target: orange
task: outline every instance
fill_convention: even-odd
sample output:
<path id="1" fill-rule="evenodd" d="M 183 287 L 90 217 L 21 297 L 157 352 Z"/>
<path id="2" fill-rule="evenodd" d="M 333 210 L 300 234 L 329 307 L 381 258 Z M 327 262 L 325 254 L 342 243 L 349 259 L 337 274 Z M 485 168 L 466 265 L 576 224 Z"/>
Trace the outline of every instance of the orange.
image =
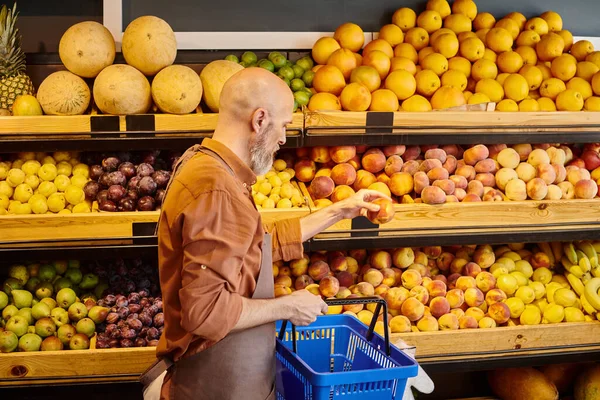
<path id="1" fill-rule="evenodd" d="M 379 32 L 379 39 L 382 39 L 389 43 L 393 48 L 398 44 L 403 42 L 404 38 L 404 34 L 398 26 L 394 24 L 387 24 L 382 27 Z"/>
<path id="2" fill-rule="evenodd" d="M 467 39 L 472 38 L 478 38 L 478 35 L 477 37 L 476 33 L 470 31 L 468 32 L 462 32 L 457 35 L 457 36 L 459 43 L 461 43 Z"/>
<path id="3" fill-rule="evenodd" d="M 549 98 L 545 97 L 542 97 L 538 99 L 537 100 L 539 106 L 539 110 L 543 112 L 552 112 L 556 111 L 556 106 L 553 100 Z"/>
<path id="4" fill-rule="evenodd" d="M 476 31 L 478 30 L 485 29 L 490 29 L 494 27 L 496 21 L 494 16 L 492 14 L 485 12 L 479 12 L 473 22 L 473 26 Z"/>
<path id="5" fill-rule="evenodd" d="M 508 51 L 512 50 L 513 41 L 512 36 L 510 32 L 503 28 L 493 28 L 486 34 L 486 45 L 492 50 L 497 53 Z"/>
<path id="6" fill-rule="evenodd" d="M 455 0 L 452 6 L 452 13 L 457 14 L 462 14 L 468 17 L 472 22 L 476 18 L 477 14 L 477 6 L 473 0 Z"/>
<path id="7" fill-rule="evenodd" d="M 590 54 L 594 52 L 594 48 L 593 44 L 589 41 L 585 40 L 580 40 L 572 45 L 571 51 L 571 55 L 572 55 L 579 61 L 584 61 L 586 57 Z"/>
<path id="8" fill-rule="evenodd" d="M 556 99 L 556 106 L 558 111 L 571 111 L 573 112 L 582 110 L 584 105 L 584 100 L 581 94 L 576 91 L 571 89 L 567 89 L 559 94 Z"/>
<path id="9" fill-rule="evenodd" d="M 337 96 L 342 92 L 346 84 L 344 76 L 342 72 L 337 67 L 329 65 L 325 65 L 316 72 L 313 79 L 313 86 L 317 92 L 324 92 L 333 94 Z"/>
<path id="10" fill-rule="evenodd" d="M 432 33 L 429 37 L 429 41 L 431 44 L 435 42 L 436 41 L 438 37 L 444 34 L 452 34 L 456 36 L 456 34 L 451 30 L 446 28 L 442 28 Z"/>
<path id="11" fill-rule="evenodd" d="M 432 110 L 432 106 L 428 100 L 422 96 L 418 95 L 414 95 L 407 99 L 402 102 L 402 109 L 407 112 L 427 112 Z"/>
<path id="12" fill-rule="evenodd" d="M 371 94 L 371 103 L 368 111 L 382 111 L 394 112 L 398 110 L 399 106 L 399 102 L 397 97 L 393 91 L 386 89 L 378 89 Z"/>
<path id="13" fill-rule="evenodd" d="M 325 65 L 315 65 L 312 69 L 312 71 L 316 73 L 319 69 L 323 67 Z"/>
<path id="14" fill-rule="evenodd" d="M 451 30 L 457 34 L 463 32 L 468 32 L 472 30 L 472 21 L 466 16 L 462 14 L 450 14 L 444 21 L 444 27 Z"/>
<path id="15" fill-rule="evenodd" d="M 566 85 L 562 80 L 555 78 L 549 78 L 551 79 L 544 80 L 541 85 L 539 89 L 541 96 L 549 98 L 556 101 L 558 94 L 566 90 Z"/>
<path id="16" fill-rule="evenodd" d="M 418 61 L 418 53 L 416 49 L 411 44 L 407 43 L 399 43 L 394 49 L 394 56 L 399 57 L 403 57 L 407 58 L 415 63 L 419 62 Z"/>
<path id="17" fill-rule="evenodd" d="M 552 72 L 549 66 L 544 63 L 538 62 L 538 64 L 536 64 L 536 67 L 542 72 L 543 80 L 545 80 L 549 79 L 553 77 Z"/>
<path id="18" fill-rule="evenodd" d="M 334 35 L 334 39 L 338 41 L 341 47 L 355 53 L 359 51 L 362 47 L 364 43 L 364 33 L 361 27 L 353 23 L 348 22 L 341 25 L 335 30 Z"/>
<path id="19" fill-rule="evenodd" d="M 371 93 L 367 87 L 359 83 L 349 83 L 343 90 L 340 96 L 340 101 L 342 105 L 343 110 L 350 111 L 365 111 L 369 108 L 371 101 Z"/>
<path id="20" fill-rule="evenodd" d="M 534 48 L 527 46 L 520 46 L 514 51 L 516 52 L 521 56 L 524 65 L 536 65 L 538 61 L 538 57 L 536 52 Z"/>
<path id="21" fill-rule="evenodd" d="M 491 61 L 495 63 L 497 60 L 497 55 L 495 52 L 488 48 L 486 48 L 484 54 L 483 59 L 485 59 Z"/>
<path id="22" fill-rule="evenodd" d="M 471 70 L 471 75 L 474 80 L 477 81 L 484 79 L 495 79 L 498 74 L 498 69 L 495 63 L 491 61 L 485 59 L 481 59 L 474 63 Z"/>
<path id="23" fill-rule="evenodd" d="M 466 104 L 466 101 L 464 97 L 462 92 L 458 89 L 454 87 L 442 86 L 434 94 L 431 99 L 431 105 L 433 109 L 442 109 L 462 106 Z"/>
<path id="24" fill-rule="evenodd" d="M 441 86 L 441 82 L 439 77 L 433 71 L 425 69 L 417 73 L 416 78 L 415 76 L 417 86 L 416 87 L 416 92 L 421 95 L 428 97 L 432 96 Z"/>
<path id="25" fill-rule="evenodd" d="M 330 37 L 322 37 L 315 42 L 312 49 L 312 56 L 316 63 L 321 65 L 326 64 L 330 56 L 337 50 L 341 48 L 338 42 L 334 39 Z"/>
<path id="26" fill-rule="evenodd" d="M 557 13 L 553 11 L 547 11 L 540 15 L 540 17 L 546 21 L 548 25 L 549 31 L 554 32 L 562 31 L 563 23 L 561 16 Z"/>
<path id="27" fill-rule="evenodd" d="M 593 91 L 595 95 L 600 95 L 600 72 L 598 73 L 596 73 L 592 78 L 591 84 L 592 84 Z"/>
<path id="28" fill-rule="evenodd" d="M 534 17 L 527 21 L 525 25 L 525 30 L 532 30 L 539 34 L 541 36 L 540 37 L 548 33 L 549 31 L 548 25 L 546 21 L 541 18 L 537 17 Z"/>
<path id="29" fill-rule="evenodd" d="M 522 112 L 536 112 L 540 111 L 540 106 L 537 100 L 533 99 L 523 99 L 519 104 L 519 111 Z"/>
<path id="30" fill-rule="evenodd" d="M 487 33 L 491 30 L 489 29 L 480 29 L 475 32 L 477 37 L 485 43 L 487 35 Z"/>
<path id="31" fill-rule="evenodd" d="M 543 36 L 540 41 L 536 45 L 536 49 L 538 56 L 541 61 L 551 61 L 557 57 L 563 54 L 564 49 L 565 45 L 564 40 L 560 35 L 551 32 Z"/>
<path id="32" fill-rule="evenodd" d="M 474 62 L 484 57 L 485 52 L 485 45 L 480 39 L 476 38 L 468 38 L 460 44 L 460 55 L 471 62 Z"/>
<path id="33" fill-rule="evenodd" d="M 576 58 L 569 54 L 563 54 L 552 61 L 551 65 L 551 69 L 553 76 L 562 80 L 566 82 L 575 76 L 577 69 L 577 63 Z"/>
<path id="34" fill-rule="evenodd" d="M 421 65 L 425 69 L 429 69 L 435 72 L 439 77 L 448 70 L 448 62 L 446 58 L 442 55 L 438 53 L 433 53 L 425 57 Z"/>
<path id="35" fill-rule="evenodd" d="M 503 85 L 505 81 L 511 74 L 509 73 L 499 73 L 495 80 L 502 85 Z"/>
<path id="36" fill-rule="evenodd" d="M 527 80 L 522 76 L 518 74 L 512 74 L 508 76 L 504 82 L 503 86 L 505 97 L 512 100 L 518 102 L 525 99 L 529 93 L 529 86 Z"/>
<path id="37" fill-rule="evenodd" d="M 411 44 L 414 48 L 418 51 L 428 46 L 429 42 L 429 35 L 425 29 L 419 27 L 415 27 L 406 32 L 405 37 L 405 43 Z"/>
<path id="38" fill-rule="evenodd" d="M 441 15 L 437 11 L 429 10 L 425 10 L 418 16 L 417 21 L 417 26 L 426 30 L 430 34 L 441 28 L 443 23 Z"/>
<path id="39" fill-rule="evenodd" d="M 461 57 L 454 57 L 448 60 L 448 69 L 451 70 L 457 70 L 461 72 L 468 78 L 471 76 L 471 65 L 470 61 L 465 58 Z"/>
<path id="40" fill-rule="evenodd" d="M 368 54 L 363 57 L 363 65 L 370 66 L 376 69 L 380 76 L 380 79 L 383 80 L 388 75 L 391 65 L 391 61 L 389 57 L 384 53 L 375 49 Z"/>
<path id="41" fill-rule="evenodd" d="M 535 90 L 531 91 L 530 89 L 529 94 L 527 97 L 527 99 L 532 99 L 537 100 L 542 97 L 541 96 L 539 92 L 539 90 Z"/>
<path id="42" fill-rule="evenodd" d="M 435 49 L 434 51 L 433 47 L 425 47 L 419 51 L 418 58 L 419 56 L 419 64 L 422 65 L 424 59 L 429 55 L 435 53 Z"/>
<path id="43" fill-rule="evenodd" d="M 394 57 L 391 61 L 391 67 L 390 71 L 392 72 L 398 70 L 405 70 L 409 72 L 414 75 L 417 73 L 417 69 L 415 63 L 407 58 L 403 57 Z"/>
<path id="44" fill-rule="evenodd" d="M 442 19 L 446 18 L 447 16 L 451 14 L 451 9 L 449 4 L 447 0 L 428 0 L 426 6 L 426 10 L 431 10 L 435 11 L 439 13 Z"/>
<path id="45" fill-rule="evenodd" d="M 600 111 L 600 97 L 597 97 L 593 96 L 589 98 L 584 102 L 584 110 L 587 111 Z"/>
<path id="46" fill-rule="evenodd" d="M 325 110 L 342 110 L 341 105 L 338 97 L 332 94 L 328 93 L 317 93 L 312 96 L 309 101 L 308 108 L 310 111 Z"/>
<path id="47" fill-rule="evenodd" d="M 540 35 L 536 32 L 531 30 L 525 30 L 520 33 L 516 41 L 517 46 L 525 46 L 534 47 L 541 39 Z"/>
<path id="48" fill-rule="evenodd" d="M 337 67 L 341 71 L 343 75 L 345 80 L 349 79 L 352 71 L 357 67 L 357 60 L 354 54 L 350 49 L 342 48 L 335 51 L 329 58 L 326 65 L 331 65 Z"/>
<path id="49" fill-rule="evenodd" d="M 462 72 L 455 70 L 448 70 L 442 75 L 441 80 L 441 86 L 452 86 L 462 91 L 465 91 L 467 86 L 468 81 L 466 76 Z"/>
<path id="50" fill-rule="evenodd" d="M 516 40 L 520 34 L 520 30 L 518 24 L 512 19 L 508 18 L 504 18 L 500 20 L 495 24 L 495 27 L 502 28 L 506 29 L 512 36 L 513 40 Z"/>
<path id="51" fill-rule="evenodd" d="M 504 90 L 502 86 L 496 80 L 492 79 L 486 79 L 481 80 L 477 82 L 476 89 L 476 93 L 481 93 L 485 94 L 489 97 L 492 102 L 498 102 L 502 100 L 504 96 Z"/>
<path id="52" fill-rule="evenodd" d="M 518 25 L 520 30 L 523 30 L 527 21 L 526 17 L 521 13 L 517 12 L 512 12 L 505 16 L 505 18 L 509 18 L 515 21 Z"/>
<path id="53" fill-rule="evenodd" d="M 518 104 L 513 100 L 509 99 L 506 99 L 499 101 L 496 107 L 496 111 L 503 112 L 518 112 L 519 110 Z"/>
<path id="54" fill-rule="evenodd" d="M 358 83 L 362 84 L 368 88 L 370 92 L 377 90 L 381 85 L 381 79 L 379 74 L 377 70 L 370 66 L 360 66 L 352 71 L 350 78 L 350 83 Z"/>
<path id="55" fill-rule="evenodd" d="M 565 46 L 564 51 L 566 52 L 570 51 L 571 48 L 573 44 L 574 40 L 573 36 L 571 32 L 567 30 L 562 30 L 558 32 L 557 32 L 563 39 L 565 43 Z"/>
<path id="56" fill-rule="evenodd" d="M 574 90 L 580 93 L 584 100 L 586 100 L 590 97 L 592 97 L 593 93 L 592 87 L 589 82 L 583 79 L 578 77 L 574 77 L 566 84 L 566 88 L 569 89 Z"/>
<path id="57" fill-rule="evenodd" d="M 491 101 L 488 96 L 482 93 L 476 93 L 469 97 L 468 101 L 467 99 L 467 104 L 478 104 L 487 103 L 491 102 Z"/>
<path id="58" fill-rule="evenodd" d="M 403 32 L 407 32 L 410 29 L 416 27 L 416 21 L 417 17 L 415 11 L 409 8 L 401 8 L 396 10 L 392 17 L 392 23 L 400 27 Z"/>
<path id="59" fill-rule="evenodd" d="M 577 64 L 577 69 L 576 76 L 584 79 L 589 82 L 592 78 L 594 74 L 600 71 L 600 68 L 594 63 L 590 61 L 584 61 Z"/>
<path id="60" fill-rule="evenodd" d="M 585 61 L 591 62 L 600 67 L 600 51 L 595 51 L 587 55 Z"/>
<path id="61" fill-rule="evenodd" d="M 469 104 L 469 100 L 472 98 L 473 94 L 473 93 L 467 90 L 465 91 L 463 91 L 463 95 L 467 104 Z"/>
<path id="62" fill-rule="evenodd" d="M 458 52 L 459 48 L 459 42 L 457 37 L 453 34 L 443 34 L 436 39 L 433 43 L 433 49 L 438 53 L 442 54 L 446 59 L 451 58 L 455 56 Z"/>
<path id="63" fill-rule="evenodd" d="M 386 41 L 382 39 L 375 39 L 366 45 L 362 52 L 363 57 L 364 57 L 373 51 L 380 51 L 387 55 L 389 59 L 393 57 L 393 49 L 391 45 Z"/>
<path id="64" fill-rule="evenodd" d="M 541 71 L 537 66 L 531 65 L 525 65 L 519 72 L 526 80 L 528 84 L 530 90 L 537 90 L 540 86 L 543 80 L 543 75 Z"/>
<path id="65" fill-rule="evenodd" d="M 395 93 L 399 100 L 404 100 L 412 96 L 416 91 L 416 81 L 414 76 L 407 71 L 401 70 L 391 72 L 385 81 L 385 88 L 391 90 Z"/>
<path id="66" fill-rule="evenodd" d="M 498 67 L 501 72 L 512 73 L 517 73 L 522 67 L 524 63 L 522 58 L 518 52 L 512 51 L 508 51 L 502 53 L 498 55 L 497 63 Z"/>
<path id="67" fill-rule="evenodd" d="M 361 54 L 355 53 L 353 53 L 355 57 L 357 62 L 357 66 L 362 65 L 363 58 Z"/>

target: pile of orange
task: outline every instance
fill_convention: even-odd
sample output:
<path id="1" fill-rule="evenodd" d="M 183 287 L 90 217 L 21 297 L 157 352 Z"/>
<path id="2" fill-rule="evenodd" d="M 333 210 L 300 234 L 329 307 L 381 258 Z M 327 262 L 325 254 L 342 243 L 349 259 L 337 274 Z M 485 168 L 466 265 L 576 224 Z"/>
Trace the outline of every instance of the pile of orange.
<path id="1" fill-rule="evenodd" d="M 312 56 L 316 62 L 313 88 L 318 93 L 311 98 L 308 109 L 315 110 L 380 111 L 427 111 L 462 106 L 466 104 L 496 103 L 496 111 L 600 111 L 600 51 L 595 51 L 592 42 L 583 40 L 573 43 L 573 34 L 564 29 L 561 16 L 555 12 L 549 11 L 528 20 L 522 13 L 513 12 L 498 20 L 490 13 L 479 12 L 474 0 L 456 0 L 450 5 L 447 0 L 428 0 L 425 11 L 417 15 L 411 8 L 400 8 L 393 15 L 391 23 L 382 27 L 377 38 L 365 44 L 365 35 L 360 26 L 349 22 L 339 26 L 332 37 L 322 37 L 313 45 Z"/>

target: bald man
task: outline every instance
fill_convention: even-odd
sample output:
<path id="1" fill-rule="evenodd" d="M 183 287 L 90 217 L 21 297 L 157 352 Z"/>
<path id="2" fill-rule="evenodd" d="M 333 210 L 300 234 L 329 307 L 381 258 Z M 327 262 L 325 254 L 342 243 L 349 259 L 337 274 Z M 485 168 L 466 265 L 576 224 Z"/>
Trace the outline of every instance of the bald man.
<path id="1" fill-rule="evenodd" d="M 274 300 L 272 263 L 279 260 L 289 261 L 303 257 L 303 242 L 341 219 L 354 217 L 380 207 L 369 202 L 384 195 L 373 191 L 360 191 L 354 196 L 303 218 L 264 224 L 251 196 L 251 187 L 256 181 L 256 177 L 269 171 L 276 153 L 286 140 L 286 127 L 292 120 L 293 94 L 281 79 L 264 69 L 248 68 L 237 73 L 226 82 L 220 97 L 220 114 L 213 137 L 187 151 L 178 163 L 166 195 L 158 228 L 160 277 L 165 317 L 165 328 L 157 349 L 160 363 L 142 378 L 146 385 L 145 398 L 176 399 L 229 400 L 257 400 L 274 399 L 275 353 L 275 321 L 287 319 L 297 325 L 306 326 L 328 310 L 321 298 L 303 289 Z"/>

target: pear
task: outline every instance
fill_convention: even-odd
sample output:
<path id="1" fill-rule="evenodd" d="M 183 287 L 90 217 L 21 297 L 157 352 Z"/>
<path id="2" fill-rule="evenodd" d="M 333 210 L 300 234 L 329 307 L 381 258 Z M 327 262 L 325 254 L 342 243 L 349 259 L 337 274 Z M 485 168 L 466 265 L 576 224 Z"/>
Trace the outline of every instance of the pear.
<path id="1" fill-rule="evenodd" d="M 56 351 L 63 350 L 64 346 L 60 339 L 58 337 L 54 336 L 49 336 L 42 341 L 41 347 L 41 351 Z"/>
<path id="2" fill-rule="evenodd" d="M 92 273 L 84 275 L 81 282 L 79 285 L 80 288 L 84 290 L 89 290 L 94 288 L 98 285 L 99 281 L 99 277 Z"/>
<path id="3" fill-rule="evenodd" d="M 96 324 L 100 324 L 104 322 L 106 320 L 108 313 L 110 309 L 105 307 L 98 306 L 94 306 L 89 310 L 88 315 L 88 317 Z"/>
<path id="4" fill-rule="evenodd" d="M 42 343 L 42 338 L 35 334 L 28 333 L 21 337 L 18 344 L 19 351 L 28 352 L 39 351 Z"/>
<path id="5" fill-rule="evenodd" d="M 74 335 L 73 336 L 69 342 L 69 346 L 71 350 L 84 350 L 88 349 L 90 344 L 89 339 L 85 334 L 79 333 Z"/>
<path id="6" fill-rule="evenodd" d="M 49 297 L 48 298 L 44 298 L 40 300 L 40 302 L 46 304 L 51 310 L 55 308 L 56 308 L 57 304 L 55 300 L 53 298 Z"/>
<path id="7" fill-rule="evenodd" d="M 33 325 L 35 322 L 35 320 L 32 314 L 32 308 L 23 308 L 19 310 L 16 315 L 18 315 L 24 317 L 29 325 Z"/>
<path id="8" fill-rule="evenodd" d="M 4 283 L 2 290 L 8 295 L 10 295 L 12 291 L 12 290 L 16 290 L 21 289 L 23 287 L 17 279 L 13 278 L 8 278 Z"/>
<path id="9" fill-rule="evenodd" d="M 54 284 L 54 288 L 55 292 L 59 292 L 61 289 L 68 288 L 73 288 L 74 286 L 70 279 L 64 278 L 59 278 Z"/>
<path id="10" fill-rule="evenodd" d="M 25 286 L 26 289 L 31 292 L 35 292 L 36 287 L 40 284 L 41 281 L 39 277 L 31 277 L 27 282 Z"/>
<path id="11" fill-rule="evenodd" d="M 46 304 L 42 302 L 39 303 L 32 307 L 32 316 L 37 320 L 43 318 L 50 317 L 51 315 L 51 311 L 50 307 Z"/>
<path id="12" fill-rule="evenodd" d="M 72 289 L 68 288 L 64 288 L 60 290 L 59 290 L 57 294 L 56 299 L 58 306 L 59 306 L 66 310 L 67 309 L 76 301 L 76 294 Z"/>
<path id="13" fill-rule="evenodd" d="M 17 348 L 18 344 L 18 338 L 15 333 L 11 331 L 7 330 L 0 332 L 0 353 L 9 353 L 13 351 Z"/>
<path id="14" fill-rule="evenodd" d="M 57 327 L 55 323 L 52 318 L 42 318 L 35 323 L 35 331 L 37 335 L 43 338 L 54 335 L 56 333 Z"/>
<path id="15" fill-rule="evenodd" d="M 27 333 L 35 334 L 35 327 L 34 325 L 30 325 L 28 328 Z"/>
<path id="16" fill-rule="evenodd" d="M 70 323 L 69 322 L 69 318 L 68 313 L 66 310 L 59 307 L 57 307 L 51 310 L 51 317 L 57 326 L 57 327 L 61 327 L 62 325 Z"/>
<path id="17" fill-rule="evenodd" d="M 96 301 L 95 300 L 91 298 L 87 298 L 86 300 L 85 298 L 84 304 L 89 312 L 90 309 L 96 305 Z"/>
<path id="18" fill-rule="evenodd" d="M 69 319 L 74 322 L 77 322 L 81 320 L 86 317 L 88 313 L 88 309 L 87 308 L 84 304 L 79 302 L 75 302 L 69 307 L 68 311 Z"/>
<path id="19" fill-rule="evenodd" d="M 26 284 L 30 277 L 29 273 L 26 266 L 24 265 L 14 265 L 9 268 L 8 276 L 12 278 L 17 279 L 21 285 L 22 287 Z"/>
<path id="20" fill-rule="evenodd" d="M 27 270 L 31 278 L 32 277 L 38 277 L 39 275 L 40 268 L 40 264 L 31 264 L 27 266 Z"/>
<path id="21" fill-rule="evenodd" d="M 35 292 L 35 294 L 38 299 L 51 298 L 54 292 L 54 289 L 51 283 L 49 282 L 42 282 L 36 287 Z"/>
<path id="22" fill-rule="evenodd" d="M 32 303 L 33 297 L 32 293 L 28 291 L 18 289 L 20 290 L 12 290 L 11 294 L 13 299 L 13 302 L 16 307 L 20 309 L 22 308 L 31 307 Z"/>
<path id="23" fill-rule="evenodd" d="M 109 289 L 109 285 L 107 283 L 103 282 L 104 283 L 99 283 L 94 290 L 94 295 L 95 293 L 96 298 L 102 298 L 106 290 Z"/>
<path id="24" fill-rule="evenodd" d="M 7 321 L 15 315 L 17 314 L 18 310 L 18 308 L 12 304 L 5 307 L 2 312 L 2 317 L 4 321 Z"/>
<path id="25" fill-rule="evenodd" d="M 93 321 L 89 318 L 84 318 L 79 321 L 78 321 L 76 325 L 76 329 L 77 333 L 81 333 L 87 335 L 88 338 L 90 338 L 94 335 L 95 331 L 95 325 Z"/>
<path id="26" fill-rule="evenodd" d="M 80 268 L 80 261 L 78 260 L 68 260 L 68 268 Z"/>
<path id="27" fill-rule="evenodd" d="M 53 280 L 56 276 L 56 270 L 54 266 L 47 264 L 40 266 L 38 278 L 39 277 L 42 281 L 48 282 L 52 282 Z"/>
<path id="28" fill-rule="evenodd" d="M 0 310 L 2 310 L 7 306 L 9 301 L 8 296 L 6 293 L 0 291 Z"/>
<path id="29" fill-rule="evenodd" d="M 14 333 L 19 337 L 23 336 L 27 333 L 29 325 L 25 317 L 16 315 L 10 318 L 6 324 L 5 329 Z"/>
<path id="30" fill-rule="evenodd" d="M 69 324 L 64 324 L 58 328 L 57 335 L 57 336 L 64 346 L 68 346 L 70 342 L 71 338 L 77 334 L 75 327 Z"/>
<path id="31" fill-rule="evenodd" d="M 70 268 L 65 272 L 64 277 L 68 279 L 75 285 L 79 284 L 81 282 L 83 275 L 80 269 L 74 268 Z"/>
<path id="32" fill-rule="evenodd" d="M 53 266 L 54 266 L 58 275 L 63 275 L 66 271 L 68 267 L 69 266 L 67 261 L 63 260 L 61 260 L 53 262 Z"/>

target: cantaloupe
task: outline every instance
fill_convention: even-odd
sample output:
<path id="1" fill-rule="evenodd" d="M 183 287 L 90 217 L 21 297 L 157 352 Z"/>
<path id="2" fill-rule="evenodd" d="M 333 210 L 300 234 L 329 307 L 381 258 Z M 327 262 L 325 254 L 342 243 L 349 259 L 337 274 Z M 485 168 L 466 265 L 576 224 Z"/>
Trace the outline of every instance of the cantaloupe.
<path id="1" fill-rule="evenodd" d="M 37 98 L 45 114 L 52 115 L 81 115 L 86 111 L 89 105 L 91 97 L 90 90 L 86 82 L 80 77 L 69 71 L 59 71 L 51 74 L 40 84 L 37 94 Z"/>
<path id="2" fill-rule="evenodd" d="M 128 65 L 120 64 L 115 64 L 106 68 L 96 77 L 93 88 L 93 95 L 97 106 L 103 113 L 117 115 L 125 115 L 145 113 L 150 109 L 152 103 L 151 94 L 151 87 L 146 77 L 138 70 Z"/>
<path id="3" fill-rule="evenodd" d="M 600 365 L 588 365 L 583 367 L 583 371 L 576 381 L 574 391 L 574 396 L 575 400 L 595 400 L 600 399 Z"/>
<path id="4" fill-rule="evenodd" d="M 154 76 L 162 69 L 174 63 L 177 51 L 177 44 L 174 32 L 167 22 L 155 16 L 143 16 L 136 19 L 130 23 L 123 34 L 122 43 L 122 52 L 126 62 L 148 76 Z"/>
<path id="5" fill-rule="evenodd" d="M 216 60 L 205 66 L 200 75 L 204 92 L 202 98 L 211 111 L 215 112 L 219 112 L 219 98 L 224 85 L 227 80 L 236 73 L 244 69 L 244 67 L 234 62 L 223 60 Z"/>
<path id="6" fill-rule="evenodd" d="M 99 23 L 94 21 L 85 21 L 72 26 L 62 35 L 59 45 L 59 55 L 62 62 L 68 70 L 75 74 L 85 78 L 94 78 L 106 67 L 112 64 L 115 58 L 115 43 L 113 37 L 106 27 Z"/>
<path id="7" fill-rule="evenodd" d="M 559 400 L 559 394 L 553 383 L 541 372 L 534 368 L 526 367 L 524 368 L 510 368 L 491 371 L 488 376 L 490 386 L 495 394 L 500 398 L 504 400 Z"/>
<path id="8" fill-rule="evenodd" d="M 201 81 L 199 75 L 192 69 L 186 66 L 180 65 L 171 65 L 160 71 L 154 78 L 152 82 L 152 97 L 154 102 L 162 112 L 174 114 L 186 114 L 192 112 L 199 104 L 201 100 L 203 90 Z"/>

